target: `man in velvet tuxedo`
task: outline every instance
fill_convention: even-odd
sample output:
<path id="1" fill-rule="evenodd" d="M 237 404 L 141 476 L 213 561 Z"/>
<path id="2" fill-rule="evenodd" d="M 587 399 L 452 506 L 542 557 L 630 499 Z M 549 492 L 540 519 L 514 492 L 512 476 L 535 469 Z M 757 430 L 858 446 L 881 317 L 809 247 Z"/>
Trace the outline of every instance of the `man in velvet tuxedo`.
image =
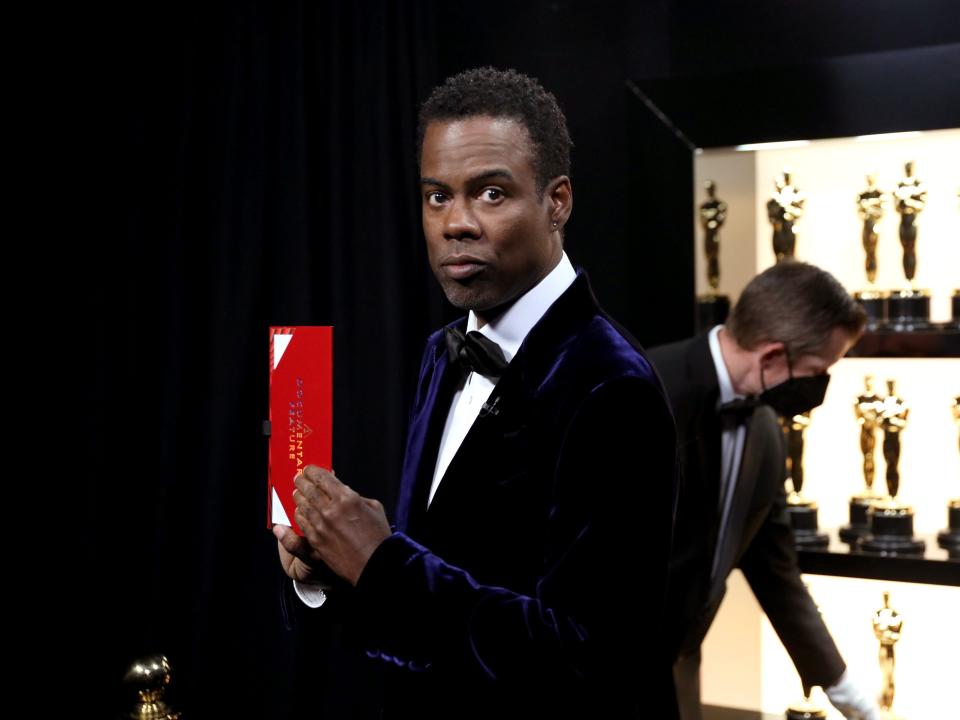
<path id="1" fill-rule="evenodd" d="M 297 517 L 306 539 L 278 527 L 281 561 L 306 601 L 310 598 L 308 583 L 327 567 L 351 585 L 350 614 L 363 630 L 370 654 L 388 665 L 385 717 L 452 718 L 579 717 L 675 717 L 676 709 L 664 624 L 666 583 L 677 481 L 675 430 L 662 387 L 637 343 L 598 308 L 585 273 L 575 270 L 563 250 L 563 230 L 572 209 L 567 123 L 553 96 L 528 76 L 483 67 L 449 79 L 422 106 L 419 135 L 423 225 L 431 266 L 448 299 L 469 315 L 428 338 L 412 410 L 394 532 L 378 502 L 360 496 L 332 474 L 311 466 L 297 481 Z"/>
<path id="2" fill-rule="evenodd" d="M 833 704 L 850 718 L 879 719 L 877 706 L 856 686 L 801 579 L 791 529 L 785 511 L 784 449 L 777 414 L 790 417 L 822 403 L 828 379 L 827 369 L 845 354 L 861 333 L 865 319 L 862 309 L 830 274 L 811 265 L 792 261 L 777 264 L 752 280 L 743 291 L 725 326 L 718 326 L 705 335 L 651 350 L 650 355 L 663 379 L 676 418 L 683 475 L 670 577 L 669 608 L 678 696 L 684 720 L 701 718 L 699 675 L 701 644 L 724 597 L 727 575 L 739 566 L 794 662 L 805 687 L 822 686 Z"/>

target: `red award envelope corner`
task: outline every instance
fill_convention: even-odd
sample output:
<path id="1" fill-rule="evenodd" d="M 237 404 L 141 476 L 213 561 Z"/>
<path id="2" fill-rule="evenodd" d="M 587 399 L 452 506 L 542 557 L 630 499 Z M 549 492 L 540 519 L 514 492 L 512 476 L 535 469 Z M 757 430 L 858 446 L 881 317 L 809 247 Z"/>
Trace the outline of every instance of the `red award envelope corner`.
<path id="1" fill-rule="evenodd" d="M 270 356 L 269 415 L 270 425 L 268 483 L 268 528 L 275 524 L 291 526 L 297 534 L 302 536 L 303 532 L 294 520 L 295 504 L 292 497 L 295 477 L 307 465 L 314 464 L 330 470 L 332 459 L 333 328 L 328 326 L 270 327 Z"/>

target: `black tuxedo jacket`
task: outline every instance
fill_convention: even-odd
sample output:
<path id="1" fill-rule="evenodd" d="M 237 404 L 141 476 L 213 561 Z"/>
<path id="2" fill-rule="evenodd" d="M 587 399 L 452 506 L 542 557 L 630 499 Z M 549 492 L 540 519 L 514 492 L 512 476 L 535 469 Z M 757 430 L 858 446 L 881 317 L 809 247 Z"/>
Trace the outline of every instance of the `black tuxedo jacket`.
<path id="1" fill-rule="evenodd" d="M 649 354 L 663 380 L 676 419 L 682 470 L 682 486 L 676 521 L 668 604 L 674 651 L 679 659 L 696 653 L 713 620 L 726 589 L 726 579 L 732 569 L 739 566 L 806 684 L 827 686 L 837 681 L 846 667 L 800 577 L 792 532 L 785 509 L 783 441 L 774 411 L 765 406 L 758 407 L 748 419 L 745 443 L 726 530 L 720 541 L 718 569 L 711 579 L 711 568 L 718 541 L 721 458 L 721 427 L 718 413 L 719 385 L 706 333 L 692 339 L 652 349 Z"/>
<path id="2" fill-rule="evenodd" d="M 442 330 L 428 339 L 412 411 L 396 519 L 398 530 L 374 552 L 358 581 L 356 595 L 372 655 L 389 663 L 385 717 L 501 718 L 574 716 L 616 718 L 647 716 L 652 702 L 658 717 L 675 718 L 676 709 L 663 618 L 672 524 L 677 488 L 675 430 L 662 387 L 637 344 L 600 310 L 583 273 L 530 331 L 452 461 L 428 510 L 427 500 L 442 430 L 461 371 L 448 363 Z"/>

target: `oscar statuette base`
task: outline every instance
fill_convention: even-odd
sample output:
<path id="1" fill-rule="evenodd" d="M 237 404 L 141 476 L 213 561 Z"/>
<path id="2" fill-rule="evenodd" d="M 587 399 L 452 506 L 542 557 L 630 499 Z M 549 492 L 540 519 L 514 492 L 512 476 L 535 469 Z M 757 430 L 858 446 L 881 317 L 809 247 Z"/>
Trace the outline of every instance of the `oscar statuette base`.
<path id="1" fill-rule="evenodd" d="M 925 548 L 925 542 L 913 536 L 913 522 L 914 514 L 912 508 L 888 499 L 869 508 L 870 527 L 869 532 L 859 540 L 857 547 L 860 551 L 888 556 L 901 555 L 922 555 Z"/>
<path id="2" fill-rule="evenodd" d="M 717 325 L 724 323 L 728 316 L 731 307 L 730 298 L 726 295 L 709 293 L 697 297 L 696 308 L 696 327 L 698 333 L 708 330 Z"/>
<path id="3" fill-rule="evenodd" d="M 891 329 L 897 331 L 904 331 L 925 330 L 931 328 L 930 317 L 930 292 L 923 290 L 904 290 L 891 293 L 887 301 L 888 317 L 887 326 Z"/>
<path id="4" fill-rule="evenodd" d="M 949 527 L 938 534 L 938 545 L 947 550 L 949 558 L 953 560 L 960 560 L 960 497 L 950 501 L 948 507 Z"/>
<path id="5" fill-rule="evenodd" d="M 866 495 L 852 496 L 849 502 L 849 524 L 840 528 L 839 535 L 841 541 L 854 547 L 860 539 L 870 532 L 869 518 L 869 508 L 882 499 L 878 496 Z"/>
<path id="6" fill-rule="evenodd" d="M 885 326 L 888 320 L 888 303 L 889 293 L 881 291 L 869 290 L 854 293 L 854 298 L 864 309 L 867 315 L 866 328 L 867 331 L 874 331 Z"/>
<path id="7" fill-rule="evenodd" d="M 815 501 L 806 500 L 795 494 L 791 494 L 788 500 L 787 511 L 792 527 L 797 548 L 807 550 L 815 550 L 826 549 L 829 544 L 829 536 L 825 533 L 819 531 L 818 524 L 818 507 Z"/>
<path id="8" fill-rule="evenodd" d="M 805 700 L 789 707 L 785 714 L 786 720 L 821 720 L 827 718 L 827 712 L 811 702 Z"/>

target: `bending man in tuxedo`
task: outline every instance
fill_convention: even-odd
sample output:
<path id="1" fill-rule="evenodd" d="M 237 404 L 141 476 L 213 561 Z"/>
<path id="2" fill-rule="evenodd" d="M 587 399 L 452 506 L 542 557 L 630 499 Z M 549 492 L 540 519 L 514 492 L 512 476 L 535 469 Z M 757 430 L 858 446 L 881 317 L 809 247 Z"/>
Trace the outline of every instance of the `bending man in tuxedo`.
<path id="1" fill-rule="evenodd" d="M 822 403 L 828 380 L 827 369 L 842 357 L 861 334 L 866 318 L 862 309 L 830 274 L 811 265 L 792 261 L 775 265 L 753 279 L 744 289 L 725 326 L 717 326 L 705 335 L 650 350 L 650 356 L 663 379 L 676 418 L 683 476 L 671 567 L 669 598 L 678 696 L 683 720 L 700 719 L 700 647 L 724 596 L 728 574 L 739 566 L 796 666 L 805 687 L 821 686 L 846 717 L 879 720 L 879 709 L 854 683 L 800 576 L 792 531 L 785 511 L 784 452 L 777 414 L 790 417 Z"/>
<path id="2" fill-rule="evenodd" d="M 350 612 L 367 637 L 368 654 L 388 663 L 385 717 L 547 717 L 570 713 L 607 718 L 637 717 L 652 701 L 661 717 L 675 717 L 671 664 L 663 629 L 665 592 L 677 481 L 675 429 L 661 385 L 637 343 L 599 309 L 585 274 L 574 269 L 562 248 L 563 230 L 572 210 L 568 134 L 564 117 L 552 95 L 527 76 L 483 68 L 452 77 L 422 106 L 419 132 L 423 227 L 432 268 L 449 301 L 469 315 L 428 338 L 412 410 L 394 532 L 378 502 L 360 496 L 332 474 L 312 466 L 297 481 L 297 518 L 306 538 L 277 527 L 282 565 L 298 583 L 316 578 L 325 565 L 351 585 Z M 641 677 L 641 657 L 659 669 Z"/>

